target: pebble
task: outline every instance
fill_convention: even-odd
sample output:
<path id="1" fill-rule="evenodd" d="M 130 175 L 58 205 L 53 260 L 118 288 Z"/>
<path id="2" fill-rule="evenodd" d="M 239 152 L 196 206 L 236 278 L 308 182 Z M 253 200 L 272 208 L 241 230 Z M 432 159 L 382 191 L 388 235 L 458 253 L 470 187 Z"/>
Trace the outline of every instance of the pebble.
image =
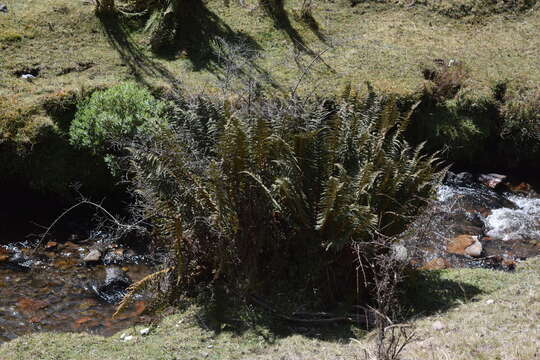
<path id="1" fill-rule="evenodd" d="M 99 261 L 102 255 L 100 251 L 96 249 L 92 249 L 83 259 L 83 261 L 90 263 L 91 262 L 95 262 Z"/>
<path id="2" fill-rule="evenodd" d="M 486 304 L 490 305 L 494 303 L 494 300 L 492 299 L 488 299 L 486 302 Z"/>
<path id="3" fill-rule="evenodd" d="M 445 327 L 446 329 L 446 325 L 440 321 L 435 321 L 432 325 L 433 330 L 439 331 L 444 329 Z"/>
<path id="4" fill-rule="evenodd" d="M 35 76 L 31 74 L 25 74 L 21 75 L 21 77 L 22 79 L 31 80 L 35 78 Z"/>
<path id="5" fill-rule="evenodd" d="M 126 342 L 131 340 L 135 337 L 131 335 L 127 335 L 126 333 L 122 333 L 122 336 L 121 334 L 120 339 Z"/>
<path id="6" fill-rule="evenodd" d="M 47 243 L 45 247 L 46 249 L 50 249 L 54 248 L 58 246 L 58 243 L 54 241 L 51 241 L 47 242 Z"/>
<path id="7" fill-rule="evenodd" d="M 140 330 L 140 334 L 143 336 L 148 335 L 150 331 L 150 328 L 144 328 Z"/>

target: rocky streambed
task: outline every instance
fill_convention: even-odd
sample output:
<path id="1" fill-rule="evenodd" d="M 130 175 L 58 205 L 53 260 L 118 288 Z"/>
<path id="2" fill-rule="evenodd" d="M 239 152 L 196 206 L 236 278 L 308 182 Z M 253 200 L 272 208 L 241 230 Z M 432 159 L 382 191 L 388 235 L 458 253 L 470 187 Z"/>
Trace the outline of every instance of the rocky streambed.
<path id="1" fill-rule="evenodd" d="M 129 285 L 152 272 L 157 261 L 155 257 L 137 253 L 133 250 L 121 247 L 106 241 L 84 240 L 72 239 L 64 242 L 51 241 L 37 248 L 36 241 L 14 242 L 0 247 L 0 343 L 31 332 L 40 331 L 86 331 L 103 335 L 110 335 L 134 324 L 152 320 L 142 313 L 147 305 L 145 297 L 139 297 L 129 309 L 113 320 L 112 316 L 116 308 L 115 304 L 121 299 Z"/>
<path id="2" fill-rule="evenodd" d="M 506 176 L 495 174 L 486 174 L 475 176 L 469 173 L 449 173 L 443 184 L 439 187 L 436 198 L 430 203 L 425 211 L 413 224 L 403 237 L 403 244 L 411 251 L 414 265 L 427 269 L 441 269 L 455 267 L 482 267 L 505 270 L 512 270 L 517 262 L 540 254 L 540 195 L 527 183 L 507 181 Z"/>

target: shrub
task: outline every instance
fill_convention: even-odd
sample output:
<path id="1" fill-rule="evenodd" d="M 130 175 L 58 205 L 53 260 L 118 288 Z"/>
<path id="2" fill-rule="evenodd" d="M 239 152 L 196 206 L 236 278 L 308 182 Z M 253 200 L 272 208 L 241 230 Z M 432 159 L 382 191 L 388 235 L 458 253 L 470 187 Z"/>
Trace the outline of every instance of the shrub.
<path id="1" fill-rule="evenodd" d="M 324 300 L 355 297 L 357 282 L 355 244 L 368 243 L 379 234 L 394 235 L 401 231 L 431 192 L 441 174 L 434 165 L 435 157 L 421 155 L 421 147 L 413 148 L 402 139 L 409 118 L 400 116 L 394 101 L 382 99 L 371 93 L 365 100 L 349 95 L 338 101 L 264 101 L 233 111 L 228 103 L 221 107 L 210 101 L 200 98 L 180 112 L 174 125 L 138 138 L 130 148 L 129 162 L 136 194 L 140 194 L 141 214 L 154 217 L 157 235 L 173 250 L 172 266 L 159 274 L 168 274 L 172 290 L 185 291 L 203 283 L 230 287 L 243 293 L 265 293 L 274 291 L 282 284 L 297 284 L 296 291 L 306 290 Z M 367 258 L 373 259 L 378 250 L 365 247 Z"/>
<path id="2" fill-rule="evenodd" d="M 407 138 L 411 143 L 416 144 L 426 141 L 426 150 L 431 151 L 443 151 L 445 158 L 450 161 L 454 162 L 460 167 L 475 167 L 492 162 L 491 155 L 485 148 L 494 149 L 494 140 L 497 136 L 497 111 L 495 102 L 490 96 L 478 96 L 467 87 L 468 73 L 467 67 L 459 62 L 436 59 L 434 67 L 426 67 L 422 70 L 425 82 L 421 92 L 420 103 L 413 115 L 407 134 Z"/>
<path id="3" fill-rule="evenodd" d="M 527 161 L 533 164 L 537 163 L 540 153 L 540 88 L 533 89 L 522 87 L 505 96 L 504 102 L 501 105 L 501 111 L 502 125 L 500 136 L 503 141 L 501 152 L 506 153 L 506 157 L 516 166 L 523 160 Z"/>
<path id="4" fill-rule="evenodd" d="M 133 83 L 127 82 L 113 87 L 109 89 L 95 92 L 87 100 L 82 102 L 79 106 L 69 130 L 70 143 L 78 147 L 91 150 L 95 154 L 106 155 L 109 162 L 114 151 L 115 143 L 128 141 L 134 137 L 137 133 L 146 131 L 150 119 L 157 121 L 163 117 L 165 112 L 165 104 L 153 97 L 149 91 Z"/>
<path id="5" fill-rule="evenodd" d="M 431 67 L 427 67 L 422 70 L 423 76 L 426 81 L 424 84 L 424 99 L 430 98 L 437 102 L 438 102 L 454 98 L 465 85 L 466 80 L 469 78 L 469 71 L 462 63 L 451 60 L 447 62 L 441 59 L 437 59 L 435 68 Z"/>

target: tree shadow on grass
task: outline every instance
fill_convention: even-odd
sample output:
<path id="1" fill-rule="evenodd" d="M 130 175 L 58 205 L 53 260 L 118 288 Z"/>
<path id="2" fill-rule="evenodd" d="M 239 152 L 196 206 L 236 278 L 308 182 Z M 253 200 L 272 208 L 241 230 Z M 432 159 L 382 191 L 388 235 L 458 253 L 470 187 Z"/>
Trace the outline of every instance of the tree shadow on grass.
<path id="1" fill-rule="evenodd" d="M 276 312 L 271 310 L 267 307 L 248 302 L 242 305 L 236 304 L 228 304 L 224 313 L 218 318 L 212 307 L 203 307 L 200 314 L 201 323 L 218 331 L 226 331 L 233 332 L 239 335 L 249 331 L 258 333 L 270 344 L 281 338 L 297 335 L 328 342 L 347 342 L 352 338 L 361 337 L 373 328 L 374 324 L 372 319 L 370 325 L 344 321 L 331 321 L 327 323 L 316 323 L 288 321 L 281 316 L 276 316 Z M 441 271 L 422 271 L 412 274 L 406 285 L 401 303 L 405 311 L 403 321 L 410 321 L 416 317 L 427 316 L 440 312 L 444 312 L 463 303 L 471 301 L 483 291 L 478 287 L 458 281 L 443 278 Z M 290 304 L 280 305 L 280 300 L 265 300 L 272 308 L 289 317 L 299 317 L 293 312 L 289 312 L 279 309 L 303 308 L 301 303 L 294 307 Z M 352 315 L 349 307 L 342 304 L 342 308 L 324 309 L 336 317 L 344 317 Z M 314 309 L 308 312 L 314 314 L 321 311 L 321 309 Z M 305 303 L 309 303 L 310 299 L 306 299 Z"/>
<path id="2" fill-rule="evenodd" d="M 287 12 L 284 7 L 284 0 L 259 0 L 261 6 L 266 14 L 273 20 L 275 28 L 284 32 L 292 43 L 295 50 L 299 53 L 303 53 L 308 55 L 317 61 L 323 64 L 326 68 L 335 73 L 334 69 L 323 60 L 322 55 L 326 50 L 317 53 L 308 46 L 302 37 L 292 25 Z M 303 21 L 325 45 L 329 44 L 320 30 L 316 21 L 310 13 Z M 294 58 L 297 64 L 301 68 L 303 68 L 298 58 Z"/>
<path id="3" fill-rule="evenodd" d="M 253 54 L 258 53 L 262 50 L 255 40 L 243 33 L 234 31 L 215 14 L 207 9 L 200 0 L 194 0 L 189 3 L 189 11 L 176 20 L 178 27 L 175 31 L 175 35 L 170 44 L 160 50 L 156 55 L 164 59 L 172 60 L 184 55 L 191 62 L 194 71 L 206 70 L 214 74 L 219 78 L 230 68 L 230 59 L 225 59 L 219 46 L 225 43 L 232 44 L 237 44 L 247 50 L 240 54 L 246 70 L 242 71 L 237 71 L 237 75 L 252 78 L 257 78 L 257 82 L 264 82 L 274 88 L 280 88 L 269 73 L 256 64 Z M 124 61 L 128 65 L 139 81 L 146 83 L 145 77 L 163 78 L 176 89 L 180 88 L 180 80 L 161 64 L 150 57 L 130 39 L 129 30 L 123 25 L 121 16 L 101 16 L 100 20 L 112 46 L 116 49 Z"/>
<path id="4" fill-rule="evenodd" d="M 134 75 L 137 81 L 149 85 L 146 77 L 160 78 L 164 80 L 176 90 L 180 90 L 180 80 L 164 66 L 153 60 L 145 54 L 139 46 L 135 45 L 129 34 L 129 30 L 123 25 L 120 15 L 100 15 L 99 19 L 111 45 L 117 51 L 124 62 L 130 69 Z"/>
<path id="5" fill-rule="evenodd" d="M 307 45 L 302 37 L 292 25 L 287 12 L 284 7 L 284 0 L 260 0 L 260 5 L 268 16 L 273 20 L 275 28 L 283 31 L 296 48 L 300 51 L 305 52 L 313 56 L 316 55 Z"/>
<path id="6" fill-rule="evenodd" d="M 235 31 L 213 12 L 206 8 L 203 2 L 199 0 L 192 0 L 189 4 L 189 9 L 175 20 L 178 25 L 173 43 L 166 47 L 159 55 L 165 58 L 173 58 L 181 54 L 187 57 L 192 64 L 194 71 L 206 70 L 219 77 L 227 77 L 230 70 L 234 68 L 235 75 L 245 80 L 250 80 L 269 85 L 273 88 L 279 88 L 278 84 L 273 80 L 271 75 L 257 64 L 256 60 L 262 52 L 262 48 L 252 37 L 241 31 Z"/>
<path id="7" fill-rule="evenodd" d="M 401 303 L 406 312 L 409 317 L 427 316 L 446 311 L 456 306 L 470 301 L 478 295 L 484 293 L 481 289 L 470 284 L 448 279 L 442 278 L 443 271 L 432 270 L 430 271 L 421 271 L 413 273 L 406 282 Z"/>

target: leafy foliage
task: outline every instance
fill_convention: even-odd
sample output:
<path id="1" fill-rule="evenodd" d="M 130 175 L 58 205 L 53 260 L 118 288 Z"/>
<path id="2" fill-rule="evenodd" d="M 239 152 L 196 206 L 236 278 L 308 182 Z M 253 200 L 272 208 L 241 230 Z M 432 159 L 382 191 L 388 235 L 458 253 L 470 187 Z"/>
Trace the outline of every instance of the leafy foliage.
<path id="1" fill-rule="evenodd" d="M 167 273 L 172 290 L 188 290 L 201 283 L 234 285 L 237 290 L 256 293 L 276 290 L 276 278 L 301 284 L 323 298 L 331 296 L 354 296 L 356 283 L 353 244 L 369 242 L 380 233 L 393 235 L 401 231 L 429 195 L 441 174 L 435 164 L 435 157 L 420 154 L 422 147 L 412 148 L 402 138 L 409 116 L 401 116 L 393 100 L 380 98 L 372 92 L 363 100 L 348 91 L 343 97 L 335 101 L 263 100 L 248 105 L 225 103 L 222 107 L 205 98 L 198 98 L 179 108 L 173 124 L 156 127 L 156 131 L 139 136 L 129 147 L 130 154 L 126 159 L 133 177 L 133 184 L 140 197 L 141 216 L 154 216 L 157 234 L 172 249 L 174 270 Z"/>
<path id="2" fill-rule="evenodd" d="M 109 155 L 114 152 L 113 146 L 116 142 L 131 139 L 139 132 L 146 132 L 150 119 L 159 122 L 165 111 L 165 104 L 154 98 L 148 90 L 128 81 L 106 90 L 94 92 L 88 100 L 82 102 L 79 106 L 69 130 L 70 143 L 80 148 L 91 150 L 94 154 Z M 110 155 L 106 158 L 110 160 Z"/>

